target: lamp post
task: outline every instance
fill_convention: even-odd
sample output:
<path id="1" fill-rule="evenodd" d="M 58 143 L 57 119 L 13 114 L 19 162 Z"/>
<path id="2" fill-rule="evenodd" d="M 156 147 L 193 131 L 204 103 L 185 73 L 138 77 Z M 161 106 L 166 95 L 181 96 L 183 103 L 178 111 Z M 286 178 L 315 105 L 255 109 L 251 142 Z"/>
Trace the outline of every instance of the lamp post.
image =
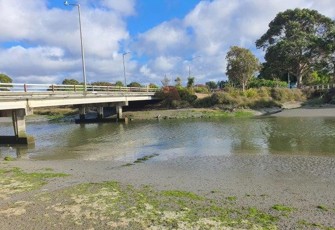
<path id="1" fill-rule="evenodd" d="M 123 66 L 124 72 L 123 70 L 124 74 L 124 82 L 126 88 L 127 86 L 126 75 L 125 60 L 125 55 L 129 54 L 131 52 L 127 52 L 123 53 Z"/>
<path id="2" fill-rule="evenodd" d="M 80 4 L 70 3 L 67 1 L 65 1 L 64 4 L 66 6 L 76 6 L 78 8 L 79 20 L 80 37 L 81 47 L 82 66 L 82 71 L 84 83 L 84 92 L 88 91 L 87 90 L 87 80 L 86 75 L 85 58 L 84 53 L 83 38 L 82 34 L 81 17 L 80 8 Z"/>
<path id="3" fill-rule="evenodd" d="M 189 62 L 188 68 L 188 72 L 189 78 L 191 77 L 191 73 L 190 62 L 197 58 L 200 58 L 202 56 L 196 56 L 192 58 L 191 58 Z"/>

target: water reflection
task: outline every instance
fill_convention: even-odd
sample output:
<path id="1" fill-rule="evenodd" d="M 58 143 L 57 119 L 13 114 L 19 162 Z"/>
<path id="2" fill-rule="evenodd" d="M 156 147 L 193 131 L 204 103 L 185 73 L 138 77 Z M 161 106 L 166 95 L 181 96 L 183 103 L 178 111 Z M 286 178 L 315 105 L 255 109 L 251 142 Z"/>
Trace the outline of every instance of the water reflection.
<path id="1" fill-rule="evenodd" d="M 335 118 L 299 118 L 265 117 L 255 119 L 192 120 L 170 120 L 137 122 L 132 122 L 127 125 L 120 123 L 96 124 L 77 125 L 72 123 L 62 122 L 44 122 L 28 124 L 28 134 L 35 136 L 36 144 L 35 149 L 14 148 L 8 152 L 8 146 L 0 147 L 1 157 L 9 154 L 28 157 L 32 159 L 71 159 L 104 160 L 111 159 L 134 160 L 139 157 L 151 154 L 160 154 L 152 160 L 162 160 L 185 156 L 229 155 L 234 154 L 255 154 L 259 155 L 272 154 L 334 155 L 335 155 Z M 11 129 L 8 125 L 0 124 L 1 132 L 6 132 L 6 129 Z"/>
<path id="2" fill-rule="evenodd" d="M 335 154 L 335 147 L 334 143 L 335 131 L 335 119 L 325 118 L 272 118 L 274 119 L 269 119 L 266 132 L 268 141 L 268 147 L 271 153 L 300 154 L 314 155 L 325 154 Z"/>

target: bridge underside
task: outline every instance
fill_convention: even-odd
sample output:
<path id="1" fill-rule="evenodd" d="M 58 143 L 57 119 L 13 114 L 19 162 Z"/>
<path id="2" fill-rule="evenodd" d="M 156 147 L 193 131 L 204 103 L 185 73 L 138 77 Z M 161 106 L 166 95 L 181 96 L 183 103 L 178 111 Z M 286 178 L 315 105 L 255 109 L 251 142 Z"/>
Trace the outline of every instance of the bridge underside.
<path id="1" fill-rule="evenodd" d="M 77 105 L 79 109 L 79 119 L 76 120 L 76 123 L 88 123 L 109 122 L 113 121 L 126 122 L 129 120 L 123 117 L 122 112 L 122 107 L 128 105 L 128 102 L 114 102 L 112 103 L 89 104 Z M 0 110 L 0 117 L 11 117 L 12 122 L 14 131 L 14 136 L 0 136 L 0 144 L 13 144 L 28 145 L 30 146 L 35 144 L 34 138 L 32 136 L 28 136 L 26 132 L 26 115 L 29 115 L 33 113 L 33 110 L 21 109 L 11 109 L 7 110 Z M 106 117 L 104 113 L 104 109 L 109 107 L 115 107 L 116 113 L 116 118 L 112 119 Z M 87 118 L 87 114 L 88 108 L 93 108 L 91 107 L 95 107 L 98 115 L 94 118 Z"/>
<path id="2" fill-rule="evenodd" d="M 154 91 L 150 91 L 149 88 L 126 88 L 125 91 L 97 91 L 83 92 L 61 91 L 25 92 L 0 91 L 0 117 L 11 117 L 14 131 L 14 135 L 10 136 L 0 136 L 0 144 L 19 144 L 30 145 L 34 144 L 34 138 L 28 136 L 26 132 L 26 127 L 25 116 L 33 113 L 33 108 L 73 105 L 79 108 L 79 119 L 75 122 L 80 123 L 105 122 L 111 120 L 107 120 L 104 113 L 104 108 L 109 107 L 115 107 L 117 116 L 115 120 L 127 122 L 127 118 L 123 118 L 122 113 L 122 106 L 128 106 L 128 101 L 143 101 L 152 100 L 155 93 Z M 95 107 L 97 111 L 97 116 L 93 119 L 87 119 L 87 113 L 88 107 Z M 105 87 L 104 90 L 108 90 Z"/>

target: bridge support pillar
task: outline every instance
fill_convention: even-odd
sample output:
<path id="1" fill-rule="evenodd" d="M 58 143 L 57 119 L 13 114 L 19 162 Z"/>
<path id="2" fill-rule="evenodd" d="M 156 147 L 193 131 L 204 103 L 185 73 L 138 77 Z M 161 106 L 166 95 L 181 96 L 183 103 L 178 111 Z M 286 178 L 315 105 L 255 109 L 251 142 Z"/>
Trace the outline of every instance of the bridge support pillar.
<path id="1" fill-rule="evenodd" d="M 104 118 L 104 108 L 105 107 L 101 106 L 99 108 L 98 106 L 97 113 L 97 119 L 101 120 L 102 119 Z"/>
<path id="2" fill-rule="evenodd" d="M 117 105 L 116 107 L 117 119 L 122 119 L 122 106 L 121 105 Z"/>
<path id="3" fill-rule="evenodd" d="M 85 120 L 86 112 L 86 107 L 85 106 L 81 106 L 79 109 L 79 120 Z"/>
<path id="4" fill-rule="evenodd" d="M 7 115 L 9 115 L 9 113 L 11 113 L 12 121 L 14 132 L 14 136 L 1 136 L 0 139 L 0 144 L 16 144 L 33 145 L 34 143 L 34 138 L 30 136 L 27 136 L 26 131 L 26 125 L 25 121 L 26 111 L 25 109 L 15 109 L 17 110 L 12 110 L 8 111 Z"/>

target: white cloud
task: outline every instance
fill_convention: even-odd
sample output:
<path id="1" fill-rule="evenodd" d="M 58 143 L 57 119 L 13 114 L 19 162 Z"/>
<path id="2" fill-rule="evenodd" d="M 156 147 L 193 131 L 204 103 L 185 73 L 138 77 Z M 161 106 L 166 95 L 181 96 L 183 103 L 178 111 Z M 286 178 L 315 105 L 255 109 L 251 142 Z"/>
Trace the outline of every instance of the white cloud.
<path id="1" fill-rule="evenodd" d="M 64 9 L 47 7 L 48 0 L 12 0 L 10 1 L 0 0 L 0 32 L 1 30 L 0 42 L 6 42 L 8 47 L 1 50 L 0 71 L 8 73 L 15 81 L 23 80 L 25 75 L 35 83 L 41 82 L 45 82 L 44 78 L 46 75 L 55 77 L 45 78 L 60 83 L 63 77 L 68 75 L 80 77 L 81 63 L 81 53 L 79 31 L 78 12 L 76 7 L 70 6 Z M 105 79 L 112 74 L 107 74 L 106 69 L 113 71 L 109 67 L 120 48 L 120 41 L 124 40 L 129 38 L 125 16 L 130 15 L 134 13 L 134 0 L 125 0 L 118 4 L 117 1 L 100 1 L 98 7 L 89 7 L 96 2 L 85 0 L 81 2 L 81 12 L 83 39 L 87 61 L 87 72 Z M 101 69 L 93 68 L 100 65 Z M 32 75 L 41 77 L 31 77 Z M 104 8 L 100 7 L 104 4 Z M 94 69 L 94 73 L 90 70 Z"/>
<path id="2" fill-rule="evenodd" d="M 114 10 L 121 13 L 121 14 L 128 15 L 128 16 L 131 15 L 135 14 L 135 0 L 121 0 L 123 1 L 117 0 L 102 0 L 101 3 L 104 6 Z"/>
<path id="3" fill-rule="evenodd" d="M 263 52 L 255 49 L 255 41 L 265 32 L 270 21 L 280 12 L 290 8 L 312 8 L 334 19 L 335 13 L 335 6 L 331 0 L 205 0 L 198 3 L 195 8 L 182 18 L 162 22 L 155 27 L 131 37 L 127 27 L 127 18 L 136 14 L 136 0 L 80 0 L 81 6 L 82 25 L 86 58 L 87 76 L 89 82 L 98 81 L 123 81 L 122 53 L 124 49 L 130 49 L 131 55 L 126 56 L 127 82 L 134 81 L 145 83 L 153 82 L 159 85 L 165 74 L 172 80 L 179 76 L 186 80 L 189 64 L 198 84 L 210 80 L 223 80 L 225 73 L 225 56 L 230 46 L 236 45 L 251 49 L 261 60 Z M 59 83 L 65 78 L 74 78 L 81 81 L 81 54 L 79 34 L 78 15 L 76 7 L 58 8 L 49 8 L 48 4 L 52 0 L 0 0 L 0 41 L 2 45 L 0 51 L 0 71 L 9 74 L 16 82 L 29 80 L 35 83 Z M 202 57 L 189 63 L 190 59 L 198 55 Z"/>
<path id="4" fill-rule="evenodd" d="M 194 67 L 196 79 L 203 80 L 210 79 L 223 80 L 225 73 L 225 56 L 230 46 L 237 45 L 250 49 L 261 59 L 263 59 L 263 52 L 255 49 L 255 41 L 268 29 L 268 25 L 273 18 L 279 13 L 287 9 L 302 8 L 316 9 L 322 14 L 334 18 L 335 14 L 335 6 L 331 0 L 270 0 L 215 0 L 213 1 L 202 1 L 190 12 L 183 19 L 165 22 L 140 35 L 136 44 L 141 53 L 155 59 L 157 55 L 161 61 L 172 55 L 177 56 L 186 60 L 193 56 L 198 55 L 202 57 Z M 175 74 L 185 76 L 185 65 L 182 67 L 175 63 L 175 69 L 180 72 Z M 167 71 L 163 68 L 151 67 L 151 71 Z M 155 66 L 160 66 L 163 62 L 157 62 L 156 58 Z M 172 69 L 173 67 L 167 66 Z"/>
<path id="5" fill-rule="evenodd" d="M 186 30 L 182 26 L 181 22 L 177 20 L 175 20 L 168 22 L 164 22 L 158 26 L 150 30 L 143 34 L 139 34 L 138 43 L 135 47 L 140 53 L 144 53 L 153 56 L 168 55 L 185 52 L 189 47 L 191 43 L 188 35 Z M 150 47 L 150 49 L 147 48 Z"/>

